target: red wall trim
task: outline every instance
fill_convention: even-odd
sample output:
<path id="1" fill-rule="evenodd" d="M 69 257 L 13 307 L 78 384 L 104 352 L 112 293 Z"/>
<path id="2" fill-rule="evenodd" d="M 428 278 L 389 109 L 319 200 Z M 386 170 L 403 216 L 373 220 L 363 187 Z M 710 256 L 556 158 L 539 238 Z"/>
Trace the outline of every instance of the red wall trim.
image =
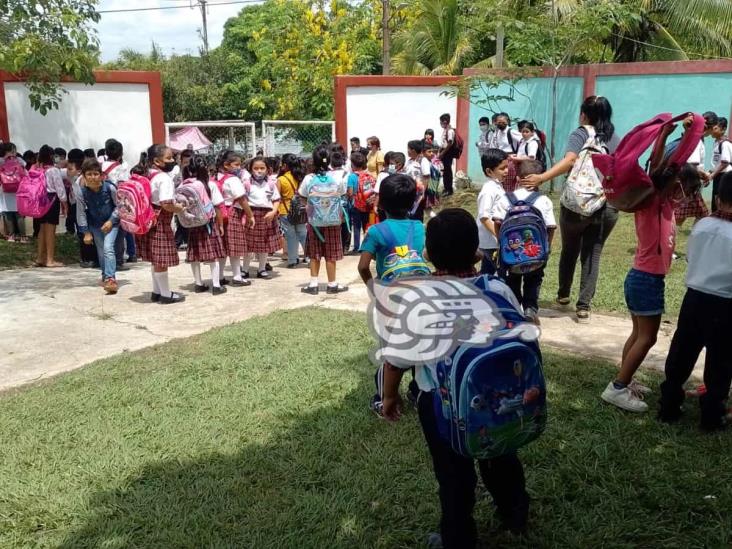
<path id="1" fill-rule="evenodd" d="M 94 71 L 96 83 L 139 84 L 147 84 L 149 89 L 152 138 L 155 143 L 163 143 L 165 139 L 165 130 L 164 121 L 161 77 L 159 72 L 147 71 Z M 8 73 L 0 70 L 0 82 L 2 86 L 0 96 L 0 136 L 5 142 L 10 140 L 4 82 L 25 82 L 23 75 Z M 74 82 L 69 78 L 65 78 L 63 82 Z"/>

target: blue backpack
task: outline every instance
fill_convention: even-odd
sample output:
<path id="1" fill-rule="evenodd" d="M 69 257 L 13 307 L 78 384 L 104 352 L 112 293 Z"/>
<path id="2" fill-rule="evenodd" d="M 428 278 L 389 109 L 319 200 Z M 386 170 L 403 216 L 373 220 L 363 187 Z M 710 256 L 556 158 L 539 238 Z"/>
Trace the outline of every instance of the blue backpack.
<path id="1" fill-rule="evenodd" d="M 509 201 L 510 207 L 499 231 L 498 240 L 500 251 L 499 261 L 502 267 L 512 274 L 525 274 L 539 269 L 545 266 L 549 255 L 548 235 L 545 221 L 541 213 L 534 205 L 535 201 L 542 195 L 538 192 L 534 192 L 524 200 L 518 200 L 514 193 L 507 193 L 506 197 Z"/>
<path id="2" fill-rule="evenodd" d="M 486 275 L 472 281 L 495 304 L 506 323 L 488 347 L 462 345 L 449 357 L 438 363 L 436 368 L 439 387 L 434 393 L 434 407 L 439 434 L 458 454 L 477 459 L 488 459 L 511 453 L 538 438 L 545 429 L 547 419 L 545 382 L 542 366 L 542 357 L 536 341 L 525 342 L 517 335 L 501 339 L 500 335 L 524 321 L 523 315 L 502 295 L 490 288 L 491 284 L 502 283 L 498 278 Z"/>
<path id="3" fill-rule="evenodd" d="M 422 250 L 414 250 L 414 237 L 415 223 L 410 223 L 405 241 L 398 241 L 387 222 L 382 222 L 373 226 L 372 230 L 377 231 L 390 250 L 384 261 L 384 271 L 380 277 L 382 281 L 387 282 L 406 277 L 423 276 L 430 276 L 431 272 L 423 257 Z"/>

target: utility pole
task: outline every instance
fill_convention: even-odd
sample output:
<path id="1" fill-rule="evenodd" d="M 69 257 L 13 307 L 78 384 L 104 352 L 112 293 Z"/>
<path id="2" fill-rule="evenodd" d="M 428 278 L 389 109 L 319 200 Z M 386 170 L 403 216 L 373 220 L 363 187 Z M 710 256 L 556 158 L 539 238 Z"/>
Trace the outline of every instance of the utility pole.
<path id="1" fill-rule="evenodd" d="M 389 0 L 382 0 L 382 53 L 383 75 L 390 75 L 390 42 L 389 19 Z"/>
<path id="2" fill-rule="evenodd" d="M 202 16 L 203 27 L 202 28 L 202 36 L 204 49 L 204 53 L 208 56 L 209 50 L 208 36 L 207 27 L 207 9 L 206 5 L 208 0 L 198 0 L 198 4 L 200 8 Z"/>

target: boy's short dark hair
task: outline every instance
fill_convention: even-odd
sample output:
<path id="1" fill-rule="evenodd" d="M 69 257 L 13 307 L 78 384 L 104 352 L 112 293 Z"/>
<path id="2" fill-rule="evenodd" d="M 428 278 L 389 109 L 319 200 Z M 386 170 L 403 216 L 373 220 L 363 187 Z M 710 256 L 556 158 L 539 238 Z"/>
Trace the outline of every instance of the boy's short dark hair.
<path id="1" fill-rule="evenodd" d="M 479 239 L 476 221 L 470 213 L 460 208 L 449 208 L 441 211 L 428 222 L 426 229 L 426 248 L 429 259 L 438 270 L 457 272 L 470 270 L 476 264 L 476 252 L 479 246 Z"/>
<path id="2" fill-rule="evenodd" d="M 350 143 L 355 143 L 360 145 L 360 138 L 358 137 L 353 137 L 350 139 Z"/>
<path id="3" fill-rule="evenodd" d="M 448 124 L 451 120 L 451 116 L 449 113 L 445 113 L 440 116 L 440 121 L 443 122 L 448 122 Z"/>
<path id="4" fill-rule="evenodd" d="M 60 147 L 58 147 L 54 149 L 54 155 L 64 158 L 66 158 L 67 154 L 66 150 Z"/>
<path id="5" fill-rule="evenodd" d="M 115 139 L 108 139 L 105 143 L 105 154 L 108 160 L 115 161 L 121 161 L 123 154 L 123 147 L 121 143 Z"/>
<path id="6" fill-rule="evenodd" d="M 488 170 L 492 170 L 498 167 L 502 162 L 508 158 L 508 154 L 504 151 L 500 149 L 490 148 L 492 149 L 487 149 L 483 155 L 481 155 L 481 166 L 484 173 Z"/>
<path id="7" fill-rule="evenodd" d="M 718 196 L 720 203 L 726 206 L 732 206 L 732 172 L 726 172 L 722 177 L 719 183 L 718 188 Z"/>
<path id="8" fill-rule="evenodd" d="M 406 158 L 403 152 L 393 152 L 390 158 L 390 159 L 394 164 L 404 166 L 406 163 Z"/>
<path id="9" fill-rule="evenodd" d="M 711 127 L 718 124 L 718 116 L 715 112 L 711 111 L 707 111 L 702 115 L 705 120 L 705 127 Z"/>
<path id="10" fill-rule="evenodd" d="M 83 163 L 81 167 L 81 173 L 84 174 L 89 172 L 96 171 L 102 174 L 102 169 L 100 164 L 97 159 L 87 158 Z"/>
<path id="11" fill-rule="evenodd" d="M 726 130 L 728 127 L 728 122 L 727 118 L 723 117 L 719 117 L 717 122 L 717 126 L 721 129 Z"/>
<path id="12" fill-rule="evenodd" d="M 98 150 L 96 155 L 97 157 L 101 157 L 106 155 L 105 148 L 104 150 L 103 148 Z"/>
<path id="13" fill-rule="evenodd" d="M 543 166 L 537 159 L 523 159 L 518 163 L 517 174 L 521 179 L 529 175 L 540 174 L 544 172 Z"/>
<path id="14" fill-rule="evenodd" d="M 416 200 L 417 194 L 417 189 L 416 182 L 410 176 L 403 174 L 393 174 L 384 179 L 380 185 L 379 200 L 379 205 L 387 214 L 390 218 L 403 219 L 407 217 Z"/>
<path id="15" fill-rule="evenodd" d="M 365 155 L 360 152 L 356 151 L 351 154 L 350 159 L 351 163 L 355 169 L 365 169 L 367 165 L 367 160 Z"/>
<path id="16" fill-rule="evenodd" d="M 408 142 L 408 149 L 414 150 L 416 153 L 421 154 L 423 149 L 422 141 L 420 140 L 412 140 Z"/>
<path id="17" fill-rule="evenodd" d="M 85 158 L 96 158 L 97 156 L 92 148 L 88 148 L 83 151 L 84 153 Z"/>
<path id="18" fill-rule="evenodd" d="M 339 151 L 335 151 L 331 153 L 330 160 L 331 165 L 333 169 L 342 168 L 345 162 L 344 155 Z"/>
<path id="19" fill-rule="evenodd" d="M 67 160 L 69 164 L 73 164 L 79 169 L 80 169 L 85 159 L 84 154 L 82 150 L 78 148 L 74 148 L 69 151 L 67 156 Z"/>
<path id="20" fill-rule="evenodd" d="M 482 116 L 484 117 L 479 118 L 478 123 L 481 124 L 486 124 L 490 125 L 490 121 L 488 117 Z"/>

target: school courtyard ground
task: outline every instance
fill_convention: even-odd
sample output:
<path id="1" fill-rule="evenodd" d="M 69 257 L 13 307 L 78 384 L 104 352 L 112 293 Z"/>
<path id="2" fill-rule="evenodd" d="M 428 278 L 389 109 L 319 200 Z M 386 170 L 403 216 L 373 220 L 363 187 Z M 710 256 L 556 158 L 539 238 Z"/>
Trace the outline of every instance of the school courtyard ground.
<path id="1" fill-rule="evenodd" d="M 369 296 L 357 277 L 355 256 L 339 263 L 339 281 L 350 284 L 352 291 L 338 296 L 304 296 L 299 289 L 309 279 L 306 269 L 276 269 L 274 278 L 215 297 L 192 293 L 190 269 L 184 264 L 171 271 L 171 286 L 188 293 L 185 304 L 162 306 L 148 303 L 149 265 L 139 263 L 120 275 L 120 294 L 106 297 L 96 283 L 99 273 L 71 266 L 58 269 L 12 269 L 0 272 L 0 315 L 4 333 L 0 370 L 0 547 L 270 547 L 285 548 L 422 547 L 440 516 L 435 483 L 415 412 L 409 409 L 398 425 L 378 420 L 366 407 L 372 391 L 371 338 L 364 319 Z M 601 298 L 591 324 L 576 324 L 572 314 L 548 308 L 542 311 L 542 335 L 551 417 L 546 435 L 522 451 L 532 503 L 529 533 L 523 539 L 498 530 L 486 492 L 480 487 L 476 513 L 484 547 L 727 547 L 732 539 L 732 471 L 727 464 L 732 447 L 729 435 L 702 435 L 696 428 L 698 416 L 693 402 L 680 426 L 659 425 L 651 413 L 637 417 L 602 404 L 597 397 L 612 376 L 631 325 L 615 293 Z M 674 296 L 657 345 L 640 375 L 656 392 L 648 399 L 652 410 L 680 296 Z M 612 239 L 604 267 L 614 280 L 627 266 L 633 244 L 627 218 Z M 547 303 L 557 276 L 550 267 L 542 296 Z M 677 269 L 669 283 L 677 294 L 684 269 Z"/>

